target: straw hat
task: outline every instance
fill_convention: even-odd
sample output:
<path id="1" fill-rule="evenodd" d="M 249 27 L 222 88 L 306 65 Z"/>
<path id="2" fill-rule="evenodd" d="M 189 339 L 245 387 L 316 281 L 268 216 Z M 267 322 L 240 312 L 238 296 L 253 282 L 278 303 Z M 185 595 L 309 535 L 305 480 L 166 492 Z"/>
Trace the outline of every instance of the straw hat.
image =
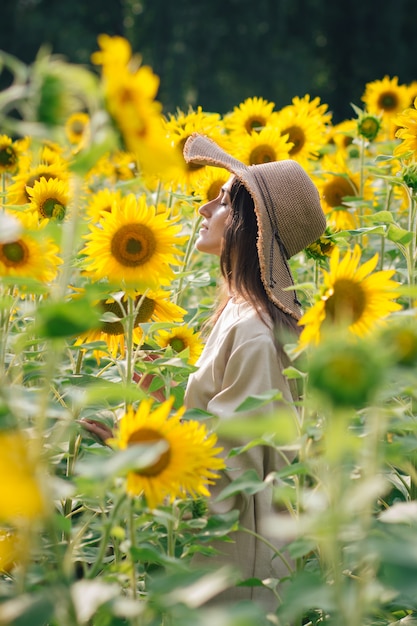
<path id="1" fill-rule="evenodd" d="M 298 320 L 301 316 L 300 304 L 293 289 L 285 290 L 294 284 L 287 260 L 318 239 L 326 229 L 326 220 L 321 207 L 317 188 L 301 166 L 295 160 L 284 160 L 249 166 L 245 165 L 228 154 L 207 136 L 194 133 L 187 140 L 184 147 L 184 156 L 187 163 L 225 168 L 239 179 L 252 197 L 256 213 L 259 233 L 257 244 L 262 281 L 269 299 L 282 310 Z"/>

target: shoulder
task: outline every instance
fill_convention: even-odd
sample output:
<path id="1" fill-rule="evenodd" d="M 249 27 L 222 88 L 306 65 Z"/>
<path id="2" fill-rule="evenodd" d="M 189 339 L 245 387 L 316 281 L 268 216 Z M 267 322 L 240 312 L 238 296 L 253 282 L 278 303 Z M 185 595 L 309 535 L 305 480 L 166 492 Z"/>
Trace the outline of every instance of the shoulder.
<path id="1" fill-rule="evenodd" d="M 219 320 L 224 331 L 236 342 L 244 342 L 252 340 L 273 341 L 273 331 L 271 321 L 267 318 L 262 318 L 261 316 L 252 305 L 246 302 L 234 302 L 232 299 L 228 304 Z"/>

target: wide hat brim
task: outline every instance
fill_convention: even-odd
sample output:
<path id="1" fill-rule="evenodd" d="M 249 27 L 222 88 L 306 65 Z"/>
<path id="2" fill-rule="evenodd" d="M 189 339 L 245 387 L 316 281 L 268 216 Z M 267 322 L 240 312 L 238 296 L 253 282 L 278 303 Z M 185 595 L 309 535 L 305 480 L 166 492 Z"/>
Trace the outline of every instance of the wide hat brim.
<path id="1" fill-rule="evenodd" d="M 302 167 L 295 160 L 285 160 L 250 166 L 244 164 L 228 154 L 207 136 L 194 133 L 187 140 L 184 147 L 184 157 L 187 163 L 220 167 L 227 170 L 241 181 L 253 199 L 259 231 L 257 245 L 262 282 L 270 300 L 282 310 L 297 320 L 301 318 L 301 311 L 294 287 L 294 282 L 287 260 L 315 241 L 325 232 L 326 220 L 321 207 L 317 188 Z"/>

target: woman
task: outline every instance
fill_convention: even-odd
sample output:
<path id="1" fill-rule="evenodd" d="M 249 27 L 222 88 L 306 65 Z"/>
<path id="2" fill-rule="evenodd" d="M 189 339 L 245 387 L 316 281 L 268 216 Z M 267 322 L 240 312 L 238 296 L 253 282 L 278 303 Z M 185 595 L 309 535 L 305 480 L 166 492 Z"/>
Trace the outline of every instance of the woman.
<path id="1" fill-rule="evenodd" d="M 246 398 L 275 390 L 281 392 L 282 400 L 263 410 L 275 411 L 277 431 L 280 427 L 279 412 L 292 406 L 298 395 L 282 372 L 289 363 L 283 348 L 284 343 L 298 334 L 301 312 L 287 260 L 319 238 L 324 232 L 326 224 L 316 188 L 306 173 L 295 161 L 289 160 L 247 166 L 233 158 L 207 137 L 193 133 L 184 146 L 184 159 L 193 166 L 211 165 L 227 169 L 232 174 L 216 199 L 200 207 L 199 211 L 204 220 L 195 246 L 199 251 L 219 256 L 221 272 L 225 280 L 226 292 L 215 313 L 213 326 L 195 372 L 189 377 L 184 400 L 187 408 L 198 408 L 215 416 L 220 420 L 231 418 Z M 195 564 L 218 568 L 220 564 L 231 564 L 237 569 L 239 579 L 280 579 L 289 574 L 288 569 L 274 551 L 255 535 L 263 535 L 263 522 L 272 514 L 272 492 L 270 486 L 250 497 L 243 494 L 216 502 L 217 495 L 233 480 L 249 469 L 256 471 L 261 480 L 284 465 L 284 461 L 273 446 L 259 446 L 227 459 L 227 469 L 213 488 L 210 503 L 211 513 L 222 513 L 238 508 L 241 530 L 230 535 L 231 542 L 215 541 L 218 556 L 194 556 Z M 214 600 L 228 602 L 244 599 L 259 601 L 266 610 L 273 610 L 276 604 L 274 596 L 267 587 L 236 586 L 217 596 Z M 244 439 L 220 442 L 226 451 L 248 442 Z M 90 421 L 85 428 L 105 438 L 95 423 Z M 239 417 L 245 420 L 260 414 L 240 413 Z M 147 389 L 151 380 L 149 374 L 141 385 Z"/>
<path id="2" fill-rule="evenodd" d="M 297 399 L 297 392 L 282 373 L 288 363 L 283 347 L 284 342 L 298 334 L 301 312 L 287 260 L 320 237 L 324 232 L 326 225 L 317 190 L 305 171 L 293 159 L 247 166 L 233 158 L 207 137 L 195 134 L 188 138 L 184 148 L 185 161 L 193 165 L 207 165 L 225 168 L 232 174 L 216 199 L 198 209 L 204 220 L 195 246 L 199 251 L 219 255 L 221 272 L 225 280 L 226 293 L 215 315 L 215 322 L 197 366 L 197 371 L 190 376 L 185 395 L 185 406 L 205 410 L 222 420 L 231 417 L 246 398 L 274 390 L 282 392 L 282 403 L 267 407 L 276 417 L 276 426 L 279 431 L 279 411 Z M 283 563 L 265 543 L 252 534 L 263 534 L 263 522 L 272 514 L 272 493 L 269 488 L 249 497 L 243 495 L 216 503 L 216 496 L 233 480 L 249 469 L 255 470 L 261 479 L 283 466 L 283 459 L 272 446 L 257 446 L 244 453 L 227 459 L 228 468 L 213 489 L 210 508 L 215 514 L 238 508 L 240 526 L 246 530 L 230 534 L 233 542 L 216 542 L 216 548 L 222 553 L 217 557 L 198 557 L 199 562 L 218 567 L 220 563 L 229 563 L 238 567 L 242 580 L 252 578 L 281 578 L 289 573 Z M 242 587 L 228 589 L 215 600 L 234 601 L 240 599 L 258 600 L 268 609 L 274 609 L 274 595 L 265 587 Z M 245 440 L 220 442 L 227 449 L 244 444 Z M 240 418 L 250 419 L 252 414 L 239 412 Z"/>

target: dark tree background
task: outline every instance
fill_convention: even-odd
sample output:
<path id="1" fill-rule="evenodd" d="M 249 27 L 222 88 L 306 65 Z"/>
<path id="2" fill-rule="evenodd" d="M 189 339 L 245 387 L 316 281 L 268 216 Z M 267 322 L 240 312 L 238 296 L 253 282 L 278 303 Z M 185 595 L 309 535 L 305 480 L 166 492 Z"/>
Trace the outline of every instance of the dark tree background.
<path id="1" fill-rule="evenodd" d="M 417 78 L 416 0 L 346 0 L 339 2 L 322 0 L 167 0 L 2 0 L 0 11 L 0 48 L 27 63 L 33 62 L 40 47 L 45 44 L 54 53 L 63 55 L 71 62 L 89 64 L 91 53 L 97 49 L 97 34 L 102 33 L 123 35 L 129 39 L 135 52 L 139 52 L 162 81 L 158 97 L 167 113 L 200 105 L 206 111 L 225 113 L 248 97 L 258 96 L 275 102 L 277 109 L 289 103 L 294 96 L 318 96 L 329 105 L 335 123 L 352 116 L 351 101 L 360 107 L 366 82 L 398 75 L 399 83 L 409 83 Z M 3 71 L 0 81 L 3 88 L 6 78 Z"/>

